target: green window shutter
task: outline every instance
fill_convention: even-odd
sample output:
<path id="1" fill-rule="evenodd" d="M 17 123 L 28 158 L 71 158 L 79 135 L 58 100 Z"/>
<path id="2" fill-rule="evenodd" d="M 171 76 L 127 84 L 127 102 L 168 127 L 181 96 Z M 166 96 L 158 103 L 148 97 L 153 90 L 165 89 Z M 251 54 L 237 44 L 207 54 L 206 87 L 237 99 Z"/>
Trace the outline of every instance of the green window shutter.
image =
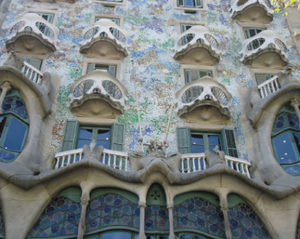
<path id="1" fill-rule="evenodd" d="M 124 140 L 125 128 L 125 124 L 119 123 L 115 123 L 112 125 L 111 140 L 111 149 L 113 150 L 122 151 L 123 149 Z"/>
<path id="2" fill-rule="evenodd" d="M 233 157 L 238 157 L 238 154 L 235 141 L 234 132 L 233 130 L 229 129 L 222 129 L 221 133 L 222 137 L 223 150 L 227 156 L 228 155 L 229 155 Z"/>
<path id="3" fill-rule="evenodd" d="M 109 65 L 108 69 L 108 73 L 112 75 L 112 76 L 116 78 L 116 65 Z"/>
<path id="4" fill-rule="evenodd" d="M 191 136 L 190 129 L 187 127 L 181 127 L 177 128 L 177 142 L 178 150 L 181 154 L 190 153 L 191 153 L 192 150 L 191 149 L 192 144 L 191 143 Z"/>
<path id="5" fill-rule="evenodd" d="M 79 122 L 75 120 L 68 120 L 66 124 L 64 135 L 64 137 L 62 147 L 62 151 L 64 151 L 71 150 L 76 148 L 77 137 L 79 126 Z"/>

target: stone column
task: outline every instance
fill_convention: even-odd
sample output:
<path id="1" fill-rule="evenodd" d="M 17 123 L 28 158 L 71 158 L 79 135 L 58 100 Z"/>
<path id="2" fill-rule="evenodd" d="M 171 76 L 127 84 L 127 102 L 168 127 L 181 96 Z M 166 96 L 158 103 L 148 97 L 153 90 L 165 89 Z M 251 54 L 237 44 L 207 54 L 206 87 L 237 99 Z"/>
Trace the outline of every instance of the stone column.
<path id="1" fill-rule="evenodd" d="M 145 231 L 144 227 L 145 223 L 145 211 L 146 205 L 145 203 L 141 203 L 139 204 L 140 212 L 140 223 L 139 234 L 138 239 L 146 239 Z"/>
<path id="2" fill-rule="evenodd" d="M 300 111 L 299 107 L 300 105 L 300 101 L 295 98 L 292 100 L 291 99 L 291 104 L 294 108 L 298 117 L 298 118 L 300 122 Z"/>
<path id="3" fill-rule="evenodd" d="M 168 205 L 169 221 L 169 239 L 175 239 L 174 229 L 173 216 L 173 205 L 169 206 Z"/>
<path id="4" fill-rule="evenodd" d="M 2 114 L 2 105 L 5 97 L 7 93 L 11 88 L 11 86 L 9 82 L 5 82 L 1 85 L 2 93 L 1 91 L 0 102 L 0 114 Z"/>
<path id="5" fill-rule="evenodd" d="M 77 239 L 83 239 L 86 229 L 86 212 L 89 201 L 90 200 L 89 193 L 83 193 L 81 197 L 81 213 L 79 225 L 78 230 L 78 234 Z"/>
<path id="6" fill-rule="evenodd" d="M 230 223 L 228 215 L 228 206 L 227 197 L 227 193 L 222 193 L 218 196 L 220 196 L 220 204 L 222 212 L 224 217 L 224 221 L 225 229 L 226 239 L 232 239 L 231 231 L 230 227 Z"/>

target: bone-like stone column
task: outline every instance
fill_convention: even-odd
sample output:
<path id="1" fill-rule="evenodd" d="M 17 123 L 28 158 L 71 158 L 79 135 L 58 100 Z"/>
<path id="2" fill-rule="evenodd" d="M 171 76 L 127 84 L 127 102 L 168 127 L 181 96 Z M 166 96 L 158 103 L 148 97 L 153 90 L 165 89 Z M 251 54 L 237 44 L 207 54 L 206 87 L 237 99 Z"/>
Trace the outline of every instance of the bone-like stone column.
<path id="1" fill-rule="evenodd" d="M 78 230 L 78 234 L 77 239 L 83 239 L 86 229 L 86 212 L 87 208 L 90 198 L 89 193 L 83 193 L 81 197 L 81 213 L 79 225 Z"/>
<path id="2" fill-rule="evenodd" d="M 145 212 L 146 204 L 144 203 L 139 203 L 140 213 L 140 223 L 139 234 L 138 239 L 146 239 L 145 231 L 144 227 L 145 223 Z"/>
<path id="3" fill-rule="evenodd" d="M 168 206 L 169 220 L 169 239 L 175 239 L 174 229 L 173 218 L 173 205 L 169 205 L 171 206 Z"/>
<path id="4" fill-rule="evenodd" d="M 299 108 L 300 104 L 300 100 L 299 100 L 295 98 L 291 101 L 291 104 L 294 108 L 296 112 L 297 116 L 300 122 L 300 109 Z"/>
<path id="5" fill-rule="evenodd" d="M 224 217 L 224 221 L 225 229 L 226 239 L 232 239 L 232 236 L 230 227 L 230 223 L 228 215 L 228 207 L 227 196 L 227 192 L 223 192 L 219 194 L 220 200 L 220 204 L 222 212 Z"/>
<path id="6" fill-rule="evenodd" d="M 0 102 L 0 114 L 2 114 L 2 105 L 5 97 L 7 93 L 11 88 L 11 86 L 9 82 L 5 82 L 1 85 L 2 93 L 1 91 Z"/>

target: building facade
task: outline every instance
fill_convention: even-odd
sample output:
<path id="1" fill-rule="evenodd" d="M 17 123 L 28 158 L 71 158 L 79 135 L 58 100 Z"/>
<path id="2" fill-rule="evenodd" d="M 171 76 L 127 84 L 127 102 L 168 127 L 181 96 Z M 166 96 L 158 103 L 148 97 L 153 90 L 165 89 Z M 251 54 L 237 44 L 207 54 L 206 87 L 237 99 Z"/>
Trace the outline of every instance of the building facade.
<path id="1" fill-rule="evenodd" d="M 142 239 L 182 239 L 260 238 L 300 239 L 300 234 L 300 50 L 300 13 L 295 9 L 288 9 L 288 16 L 273 12 L 269 0 L 21 0 L 0 1 L 0 24 L 1 28 L 0 75 L 0 238 L 13 239 L 33 238 Z"/>

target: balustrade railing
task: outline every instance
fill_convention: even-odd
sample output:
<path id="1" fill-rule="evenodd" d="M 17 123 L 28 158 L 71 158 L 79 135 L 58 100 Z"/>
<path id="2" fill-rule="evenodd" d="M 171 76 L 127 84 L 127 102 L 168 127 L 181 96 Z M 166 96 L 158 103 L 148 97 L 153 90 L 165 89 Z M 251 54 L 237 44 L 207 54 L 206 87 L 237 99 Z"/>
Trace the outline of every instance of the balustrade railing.
<path id="1" fill-rule="evenodd" d="M 43 77 L 43 73 L 41 72 L 37 69 L 28 63 L 24 61 L 21 69 L 22 73 L 31 81 L 37 84 L 41 84 L 42 82 Z"/>
<path id="2" fill-rule="evenodd" d="M 117 151 L 106 149 L 105 148 L 99 160 L 100 163 L 112 167 L 112 168 L 121 170 L 128 171 L 129 167 L 129 165 L 128 160 L 129 162 L 128 154 L 124 152 Z M 55 156 L 56 162 L 54 168 L 56 169 L 69 166 L 70 165 L 80 161 L 84 160 L 84 156 L 83 149 L 81 148 L 79 149 L 71 150 L 57 153 Z"/>
<path id="3" fill-rule="evenodd" d="M 249 178 L 251 178 L 249 171 L 249 166 L 250 168 L 251 164 L 249 161 L 233 157 L 226 155 L 225 157 L 226 165 L 230 168 L 248 177 Z"/>
<path id="4" fill-rule="evenodd" d="M 258 88 L 261 98 L 264 98 L 272 94 L 280 89 L 280 85 L 277 76 L 275 76 L 264 82 L 259 85 L 258 84 Z"/>

